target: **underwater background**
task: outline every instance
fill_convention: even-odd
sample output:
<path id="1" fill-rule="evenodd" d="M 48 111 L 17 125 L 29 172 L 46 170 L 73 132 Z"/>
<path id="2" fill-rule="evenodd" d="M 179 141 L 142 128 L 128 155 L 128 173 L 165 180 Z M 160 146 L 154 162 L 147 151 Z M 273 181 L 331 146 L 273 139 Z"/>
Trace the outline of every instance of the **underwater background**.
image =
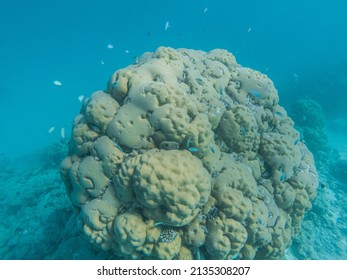
<path id="1" fill-rule="evenodd" d="M 347 3 L 342 0 L 320 1 L 307 0 L 223 1 L 177 0 L 119 1 L 115 0 L 85 1 L 3 1 L 0 10 L 0 118 L 1 126 L 0 149 L 0 259 L 109 259 L 111 255 L 95 250 L 79 235 L 72 207 L 59 174 L 60 161 L 65 158 L 73 118 L 80 111 L 81 100 L 97 90 L 105 89 L 107 81 L 113 72 L 134 62 L 144 52 L 153 51 L 160 46 L 197 49 L 208 51 L 217 48 L 226 49 L 235 55 L 239 64 L 261 71 L 272 79 L 279 93 L 280 101 L 294 121 L 306 144 L 314 155 L 320 178 L 320 186 L 311 211 L 307 213 L 302 225 L 302 231 L 286 254 L 287 259 L 347 259 L 347 104 L 347 22 L 345 16 Z"/>

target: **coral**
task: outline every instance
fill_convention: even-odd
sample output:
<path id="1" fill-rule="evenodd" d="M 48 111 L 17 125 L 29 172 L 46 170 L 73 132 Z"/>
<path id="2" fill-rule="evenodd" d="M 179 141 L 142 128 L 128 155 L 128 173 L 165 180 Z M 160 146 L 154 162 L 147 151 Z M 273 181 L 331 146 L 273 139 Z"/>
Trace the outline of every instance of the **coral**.
<path id="1" fill-rule="evenodd" d="M 120 105 L 111 97 L 103 91 L 97 91 L 91 95 L 91 97 L 86 100 L 82 109 L 82 113 L 83 113 L 87 121 L 89 126 L 95 126 L 99 130 L 104 133 L 106 130 L 110 122 L 113 118 L 116 112 Z"/>
<path id="2" fill-rule="evenodd" d="M 230 150 L 241 154 L 247 157 L 251 158 L 255 156 L 259 147 L 260 138 L 258 132 L 258 127 L 255 118 L 251 109 L 246 106 L 242 105 L 234 105 L 231 109 L 224 112 L 220 121 L 218 130 L 220 134 L 220 140 L 223 140 Z"/>
<path id="3" fill-rule="evenodd" d="M 298 126 L 303 127 L 308 127 L 317 129 L 321 129 L 325 126 L 326 120 L 325 115 L 322 108 L 320 104 L 315 101 L 311 99 L 302 99 L 295 102 L 292 106 L 291 110 L 293 119 Z"/>
<path id="4" fill-rule="evenodd" d="M 200 207 L 206 203 L 210 194 L 211 185 L 210 176 L 199 160 L 188 151 L 174 150 L 159 150 L 153 149 L 135 157 L 139 158 L 132 162 L 135 166 L 125 171 L 120 169 L 122 179 L 117 179 L 117 174 L 114 186 L 117 193 L 122 193 L 124 188 L 131 193 L 131 198 L 136 198 L 136 202 L 142 206 L 144 216 L 162 222 L 167 225 L 176 226 L 182 226 L 188 224 L 196 215 Z M 123 201 L 128 202 L 128 198 L 125 201 L 122 194 L 118 196 Z"/>
<path id="5" fill-rule="evenodd" d="M 316 129 L 308 127 L 303 127 L 301 131 L 306 144 L 310 150 L 314 153 L 318 151 L 324 150 L 328 143 L 328 138 L 326 134 L 321 130 Z"/>
<path id="6" fill-rule="evenodd" d="M 205 247 L 207 252 L 212 259 L 233 259 L 237 258 L 240 250 L 244 245 L 246 241 L 248 236 L 246 228 L 239 222 L 233 219 L 225 217 L 221 216 L 214 220 L 208 222 L 208 231 L 209 233 L 206 239 Z"/>
<path id="7" fill-rule="evenodd" d="M 293 118 L 297 127 L 301 133 L 301 135 L 309 149 L 317 156 L 317 152 L 324 150 L 328 142 L 327 136 L 323 130 L 325 126 L 326 120 L 325 115 L 322 108 L 320 104 L 315 101 L 311 99 L 303 99 L 297 101 L 293 104 L 291 109 Z"/>
<path id="8" fill-rule="evenodd" d="M 114 192 L 112 188 L 108 188 L 106 192 L 102 196 L 87 202 L 82 206 L 79 212 L 78 224 L 86 239 L 98 247 L 104 250 L 109 250 L 111 247 L 113 242 L 112 225 L 117 215 L 118 210 L 120 203 L 115 196 Z"/>
<path id="9" fill-rule="evenodd" d="M 141 216 L 136 213 L 129 212 L 118 215 L 114 221 L 114 235 L 117 242 L 117 251 L 122 254 L 129 255 L 134 254 L 136 248 L 140 247 L 145 243 L 146 239 L 146 225 L 143 220 Z"/>
<path id="10" fill-rule="evenodd" d="M 61 176 L 65 184 L 67 193 L 76 211 L 79 228 L 84 237 L 97 247 L 118 257 L 132 259 L 280 259 L 298 233 L 305 213 L 311 208 L 311 202 L 315 198 L 318 179 L 312 155 L 300 138 L 284 108 L 280 106 L 277 92 L 271 80 L 260 72 L 239 65 L 232 54 L 219 49 L 208 52 L 160 47 L 153 53 L 145 53 L 135 64 L 119 70 L 111 76 L 106 91 L 97 91 L 84 101 L 81 111 L 74 121 L 68 157 L 61 162 Z"/>

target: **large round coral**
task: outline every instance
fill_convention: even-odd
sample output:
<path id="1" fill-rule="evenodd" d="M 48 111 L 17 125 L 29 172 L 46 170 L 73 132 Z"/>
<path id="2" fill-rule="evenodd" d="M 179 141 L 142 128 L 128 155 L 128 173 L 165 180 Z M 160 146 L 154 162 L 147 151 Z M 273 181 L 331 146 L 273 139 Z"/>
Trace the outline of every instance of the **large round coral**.
<path id="1" fill-rule="evenodd" d="M 271 80 L 259 72 L 239 65 L 232 54 L 219 49 L 208 52 L 160 47 L 153 53 L 145 53 L 136 63 L 114 73 L 110 79 L 106 90 L 96 92 L 84 102 L 80 115 L 75 118 L 68 157 L 61 163 L 61 174 L 69 197 L 76 210 L 79 227 L 84 237 L 100 249 L 109 251 L 118 257 L 132 259 L 275 259 L 281 258 L 295 236 L 299 233 L 304 214 L 309 210 L 316 193 L 318 179 L 312 155 L 300 138 L 285 110 L 278 103 L 278 94 Z"/>

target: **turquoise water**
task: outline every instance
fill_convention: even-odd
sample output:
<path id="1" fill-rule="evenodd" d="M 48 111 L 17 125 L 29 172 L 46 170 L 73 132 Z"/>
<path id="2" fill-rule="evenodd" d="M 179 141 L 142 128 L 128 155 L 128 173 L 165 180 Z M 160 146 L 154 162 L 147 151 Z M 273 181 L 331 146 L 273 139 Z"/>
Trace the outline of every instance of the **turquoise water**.
<path id="1" fill-rule="evenodd" d="M 280 102 L 290 116 L 294 103 L 300 99 L 310 99 L 318 103 L 325 115 L 325 123 L 314 136 L 306 137 L 312 148 L 321 179 L 321 186 L 311 212 L 306 215 L 301 234 L 287 253 L 287 258 L 302 259 L 347 259 L 346 195 L 347 191 L 347 114 L 345 109 L 347 102 L 347 23 L 345 16 L 347 5 L 343 0 L 319 1 L 275 1 L 180 0 L 176 1 L 113 1 L 109 0 L 93 1 L 20 1 L 3 2 L 0 12 L 0 98 L 1 135 L 0 140 L 0 188 L 2 193 L 0 215 L 0 259 L 87 259 L 110 258 L 107 254 L 94 250 L 78 234 L 72 208 L 59 175 L 59 164 L 66 154 L 66 142 L 69 137 L 73 118 L 80 111 L 81 103 L 78 98 L 82 95 L 86 97 L 96 90 L 105 89 L 107 80 L 114 71 L 132 63 L 144 52 L 153 51 L 160 46 L 206 50 L 223 47 L 235 55 L 238 63 L 265 73 L 273 80 L 279 92 Z M 299 122 L 300 116 L 292 115 L 294 121 Z M 61 128 L 65 129 L 65 140 L 61 134 Z M 59 81 L 62 85 L 56 85 L 53 81 Z"/>

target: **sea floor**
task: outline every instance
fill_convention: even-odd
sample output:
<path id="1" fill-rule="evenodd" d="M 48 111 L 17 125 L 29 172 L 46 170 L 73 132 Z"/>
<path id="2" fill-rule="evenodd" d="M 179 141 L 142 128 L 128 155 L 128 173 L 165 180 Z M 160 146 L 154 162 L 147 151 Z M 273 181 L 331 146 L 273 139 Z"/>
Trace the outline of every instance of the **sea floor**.
<path id="1" fill-rule="evenodd" d="M 310 259 L 333 260 L 347 260 L 347 132 L 347 119 L 339 119 L 328 123 L 327 128 L 325 132 L 328 137 L 328 144 L 325 150 L 315 155 L 316 164 L 320 179 L 320 183 L 317 196 L 313 202 L 312 209 L 305 216 L 302 226 L 302 230 L 299 236 L 293 242 L 292 246 L 287 250 L 286 255 L 287 259 Z"/>
<path id="2" fill-rule="evenodd" d="M 0 199 L 1 206 L 0 213 L 0 259 L 36 259 L 40 260 L 51 259 L 110 259 L 109 254 L 95 250 L 79 235 L 76 224 L 76 219 L 70 202 L 65 192 L 65 188 L 61 180 L 59 172 L 59 163 L 64 154 L 63 150 L 64 144 L 58 143 L 39 152 L 31 155 L 13 160 L 2 160 L 0 167 L 0 188 L 2 195 Z M 54 154 L 49 154 L 54 150 Z"/>
<path id="3" fill-rule="evenodd" d="M 61 180 L 59 172 L 59 164 L 65 155 L 66 145 L 62 143 L 57 143 L 31 155 L 11 160 L 3 156 L 0 159 L 0 190 L 2 194 L 0 198 L 0 259 L 108 259 L 113 258 L 110 254 L 96 250 L 80 236 L 76 225 L 76 221 L 71 204 L 65 192 L 65 188 Z M 316 162 L 321 182 L 316 200 L 314 200 L 312 210 L 306 214 L 300 235 L 294 240 L 292 245 L 286 252 L 286 259 L 342 259 L 347 260 L 347 177 L 342 166 L 342 174 L 337 173 L 336 165 L 346 160 L 347 150 L 347 136 L 343 130 L 333 129 L 327 131 L 329 139 L 329 145 L 326 150 L 319 155 Z"/>

